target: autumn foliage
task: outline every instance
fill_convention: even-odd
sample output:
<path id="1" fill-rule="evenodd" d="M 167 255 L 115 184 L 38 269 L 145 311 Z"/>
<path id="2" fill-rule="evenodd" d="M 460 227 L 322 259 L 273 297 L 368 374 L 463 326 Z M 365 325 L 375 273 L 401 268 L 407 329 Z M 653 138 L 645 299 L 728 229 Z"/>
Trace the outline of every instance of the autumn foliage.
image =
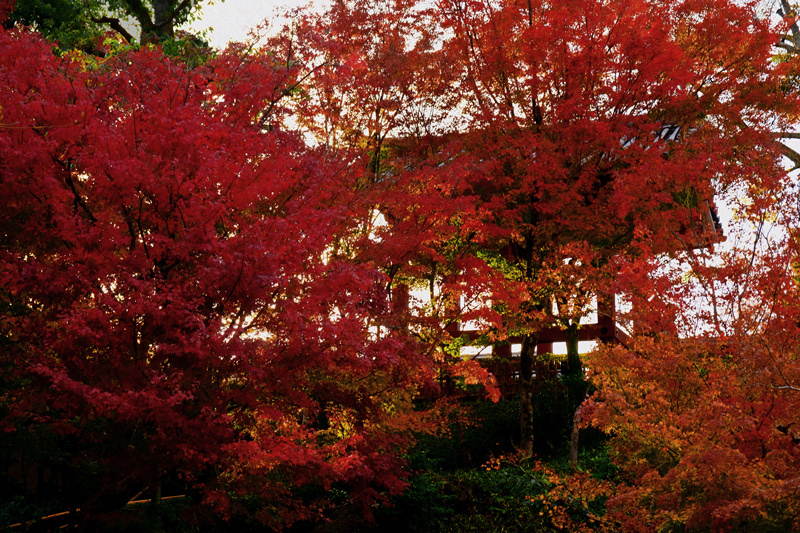
<path id="1" fill-rule="evenodd" d="M 757 227 L 758 221 L 774 217 L 791 228 L 795 214 L 778 213 L 775 208 L 793 200 L 793 193 L 777 192 L 778 203 L 739 206 L 740 224 L 751 227 L 751 239 L 729 243 L 729 248 L 714 259 L 699 253 L 651 277 L 678 289 L 662 292 L 647 306 L 636 289 L 625 292 L 633 297 L 631 315 L 638 323 L 639 332 L 627 346 L 604 347 L 591 357 L 594 372 L 592 380 L 599 388 L 594 399 L 581 410 L 586 422 L 608 431 L 620 466 L 624 469 L 626 482 L 609 502 L 609 513 L 630 531 L 647 531 L 660 527 L 723 531 L 779 531 L 792 529 L 798 520 L 798 478 L 797 388 L 798 284 L 791 266 L 796 259 L 796 244 L 790 235 L 774 228 Z M 653 308 L 667 311 L 673 319 L 666 330 L 663 318 L 653 316 Z"/>
<path id="2" fill-rule="evenodd" d="M 364 182 L 385 222 L 372 230 L 380 236 L 372 256 L 385 265 L 394 284 L 428 289 L 429 299 L 412 305 L 411 317 L 426 342 L 448 346 L 454 339 L 440 330 L 453 320 L 473 320 L 483 335 L 478 344 L 490 345 L 521 337 L 521 360 L 523 449 L 532 450 L 530 391 L 540 332 L 549 327 L 562 328 L 575 339 L 594 297 L 613 299 L 615 280 L 624 275 L 621 258 L 648 273 L 654 264 L 636 258 L 708 246 L 720 238 L 712 212 L 715 193 L 741 187 L 772 188 L 784 173 L 778 169 L 775 128 L 784 129 L 795 114 L 796 99 L 786 85 L 792 63 L 773 61 L 779 30 L 752 5 L 711 0 L 673 2 L 579 0 L 559 3 L 535 2 L 340 2 L 323 15 L 299 17 L 285 35 L 282 52 L 308 73 L 309 85 L 290 108 L 302 129 L 323 145 L 364 154 L 367 173 Z M 575 349 L 570 355 L 572 367 L 581 368 Z M 666 323 L 675 317 L 661 313 Z"/>
<path id="3" fill-rule="evenodd" d="M 375 2 L 339 1 L 323 14 L 298 11 L 290 25 L 258 47 L 234 44 L 198 65 L 166 57 L 158 46 L 133 47 L 112 36 L 98 45 L 105 57 L 70 52 L 58 58 L 36 32 L 20 29 L 0 32 L 0 178 L 5 204 L 0 216 L 0 377 L 3 436 L 47 434 L 59 452 L 46 466 L 65 483 L 71 508 L 85 521 L 111 516 L 136 494 L 172 484 L 209 517 L 244 514 L 275 529 L 325 516 L 334 487 L 362 512 L 405 487 L 404 452 L 436 412 L 441 385 L 480 386 L 496 400 L 492 375 L 459 352 L 465 342 L 488 346 L 521 337 L 521 458 L 532 451 L 532 372 L 540 331 L 555 326 L 576 335 L 597 298 L 620 300 L 617 322 L 627 326 L 626 343 L 599 348 L 587 361 L 595 396 L 578 411 L 578 420 L 606 431 L 623 480 L 615 487 L 582 474 L 557 482 L 541 502 L 608 496 L 608 515 L 597 526 L 643 532 L 668 527 L 722 530 L 791 524 L 798 518 L 797 341 L 797 219 L 774 131 L 788 129 L 797 116 L 793 57 L 775 57 L 781 30 L 751 4 L 721 0 L 634 0 Z M 756 242 L 734 240 L 721 252 L 712 206 L 723 199 Z M 477 338 L 460 338 L 453 324 L 469 320 L 479 325 Z M 568 513 L 553 519 L 568 528 Z"/>
<path id="4" fill-rule="evenodd" d="M 195 70 L 166 58 L 156 48 L 119 52 L 102 60 L 73 55 L 54 58 L 49 45 L 30 32 L 17 30 L 0 34 L 0 143 L 4 205 L 1 215 L 3 432 L 45 431 L 58 438 L 65 457 L 46 466 L 65 479 L 68 506 L 91 516 L 117 509 L 136 494 L 172 479 L 198 494 L 205 510 L 226 515 L 242 511 L 242 497 L 255 501 L 256 518 L 274 527 L 317 515 L 320 501 L 295 496 L 296 487 L 349 487 L 355 502 L 366 505 L 380 494 L 403 488 L 398 452 L 407 442 L 409 403 L 415 391 L 430 382 L 429 366 L 410 342 L 391 327 L 385 276 L 374 264 L 342 261 L 332 251 L 341 241 L 358 242 L 350 224 L 365 208 L 355 194 L 347 159 L 308 146 L 282 126 L 281 98 L 296 73 L 259 52 L 246 57 L 233 48 Z M 90 489 L 68 485 L 80 468 L 98 471 L 99 485 Z"/>

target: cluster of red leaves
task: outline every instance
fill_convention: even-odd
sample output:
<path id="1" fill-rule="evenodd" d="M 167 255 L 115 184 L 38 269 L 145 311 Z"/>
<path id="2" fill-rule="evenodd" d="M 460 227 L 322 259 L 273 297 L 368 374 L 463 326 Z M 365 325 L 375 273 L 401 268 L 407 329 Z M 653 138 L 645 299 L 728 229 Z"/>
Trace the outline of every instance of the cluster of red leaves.
<path id="1" fill-rule="evenodd" d="M 291 65 L 279 64 L 265 50 L 222 52 L 202 67 L 191 69 L 151 48 L 121 53 L 101 61 L 54 57 L 48 44 L 29 31 L 0 32 L 0 182 L 5 202 L 0 218 L 0 267 L 4 429 L 23 431 L 35 423 L 78 443 L 72 465 L 96 463 L 105 474 L 98 490 L 82 501 L 66 502 L 89 516 L 113 509 L 141 490 L 176 477 L 221 513 L 235 512 L 240 496 L 259 499 L 258 518 L 274 527 L 316 515 L 322 503 L 295 498 L 294 487 L 342 485 L 365 510 L 383 492 L 398 492 L 404 485 L 399 452 L 408 442 L 408 429 L 425 427 L 408 411 L 415 389 L 430 383 L 432 374 L 417 350 L 392 324 L 384 274 L 371 263 L 343 260 L 333 251 L 346 238 L 353 247 L 352 223 L 365 217 L 346 158 L 306 146 L 298 135 L 285 131 L 281 101 L 297 74 Z M 64 493 L 77 498 L 79 491 L 64 486 Z"/>
<path id="2" fill-rule="evenodd" d="M 775 88 L 785 67 L 769 63 L 775 36 L 767 22 L 753 19 L 753 6 L 718 0 L 670 2 L 653 1 L 487 2 L 352 1 L 337 3 L 326 14 L 300 16 L 284 36 L 280 50 L 308 74 L 309 83 L 292 109 L 298 122 L 322 144 L 354 151 L 364 156 L 375 207 L 386 219 L 368 256 L 393 267 L 388 271 L 394 283 L 437 283 L 443 304 L 422 311 L 437 324 L 453 320 L 461 310 L 457 302 L 490 296 L 493 304 L 502 303 L 502 313 L 480 317 L 496 339 L 510 331 L 530 331 L 559 322 L 549 311 L 553 300 L 570 300 L 563 309 L 579 318 L 588 295 L 606 289 L 617 268 L 608 258 L 628 250 L 636 240 L 646 240 L 654 250 L 704 242 L 705 235 L 682 235 L 678 228 L 697 228 L 695 205 L 711 199 L 715 187 L 753 178 L 753 169 L 774 166 L 764 110 L 783 112 L 792 107 Z M 473 262 L 477 256 L 495 273 L 493 277 Z M 718 27 L 727 27 L 728 38 L 721 38 Z M 569 260 L 569 276 L 559 272 Z"/>

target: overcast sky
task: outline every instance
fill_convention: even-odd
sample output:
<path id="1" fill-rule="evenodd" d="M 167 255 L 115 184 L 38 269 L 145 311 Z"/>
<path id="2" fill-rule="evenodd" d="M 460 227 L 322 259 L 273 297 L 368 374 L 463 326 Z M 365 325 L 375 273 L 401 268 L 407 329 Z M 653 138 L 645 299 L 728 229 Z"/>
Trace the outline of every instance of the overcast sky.
<path id="1" fill-rule="evenodd" d="M 209 28 L 214 28 L 209 37 L 211 45 L 218 48 L 224 47 L 230 40 L 246 40 L 249 30 L 258 25 L 266 19 L 273 20 L 281 10 L 311 3 L 316 4 L 321 4 L 320 0 L 311 1 L 307 0 L 226 0 L 222 2 L 218 0 L 212 5 L 202 5 L 201 20 L 192 25 L 194 30 L 199 31 Z"/>

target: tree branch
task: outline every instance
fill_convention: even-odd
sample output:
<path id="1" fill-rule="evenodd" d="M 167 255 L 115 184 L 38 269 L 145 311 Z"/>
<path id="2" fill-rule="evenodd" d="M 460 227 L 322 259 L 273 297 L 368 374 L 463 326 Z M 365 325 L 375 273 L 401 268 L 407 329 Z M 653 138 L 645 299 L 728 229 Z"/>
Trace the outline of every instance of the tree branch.
<path id="1" fill-rule="evenodd" d="M 192 6 L 192 0 L 183 0 L 165 19 L 155 24 L 155 27 L 160 29 L 170 24 L 180 12 L 187 8 Z"/>
<path id="2" fill-rule="evenodd" d="M 782 154 L 789 159 L 794 163 L 794 167 L 790 171 L 790 172 L 799 168 L 800 168 L 800 153 L 789 147 L 783 143 L 779 143 Z"/>
<path id="3" fill-rule="evenodd" d="M 123 0 L 124 4 L 128 7 L 127 11 L 135 17 L 139 23 L 142 29 L 142 37 L 147 34 L 155 34 L 157 29 L 152 19 L 149 11 L 140 0 Z"/>
<path id="4" fill-rule="evenodd" d="M 793 8 L 790 4 L 788 0 L 781 0 L 781 9 L 777 12 L 785 19 L 794 18 L 796 15 Z M 787 38 L 794 44 L 795 51 L 800 43 L 800 28 L 795 20 L 793 21 L 790 27 L 791 39 L 787 34 Z"/>
<path id="5" fill-rule="evenodd" d="M 108 24 L 112 29 L 118 33 L 129 43 L 133 42 L 134 40 L 133 36 L 121 25 L 120 19 L 112 17 L 102 16 L 104 17 L 91 17 L 92 21 L 99 24 Z"/>

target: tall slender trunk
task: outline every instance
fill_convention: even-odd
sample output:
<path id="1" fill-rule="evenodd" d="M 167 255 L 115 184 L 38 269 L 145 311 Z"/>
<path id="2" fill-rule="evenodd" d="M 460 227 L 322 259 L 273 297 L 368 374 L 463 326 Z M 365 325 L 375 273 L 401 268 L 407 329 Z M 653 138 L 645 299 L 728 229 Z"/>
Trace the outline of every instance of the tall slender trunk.
<path id="1" fill-rule="evenodd" d="M 573 471 L 577 470 L 578 461 L 579 439 L 579 433 L 580 433 L 578 412 L 580 405 L 575 411 L 573 419 L 570 442 L 570 466 Z"/>
<path id="2" fill-rule="evenodd" d="M 533 370 L 537 355 L 537 349 L 539 338 L 539 330 L 526 332 L 522 339 L 520 359 L 520 373 L 519 377 L 520 389 L 520 432 L 521 436 L 520 449 L 525 457 L 531 457 L 533 453 L 533 396 L 534 392 L 533 381 Z M 525 241 L 522 258 L 525 262 L 525 279 L 528 283 L 535 278 L 534 255 L 535 245 L 531 234 L 527 234 Z M 530 217 L 531 221 L 535 221 L 536 213 L 531 210 Z M 533 309 L 540 305 L 536 302 L 530 302 Z"/>
<path id="3" fill-rule="evenodd" d="M 520 447 L 525 457 L 529 457 L 533 455 L 533 368 L 536 357 L 536 350 L 538 342 L 538 332 L 525 334 L 522 340 L 522 345 L 520 357 L 520 424 L 521 438 Z"/>

